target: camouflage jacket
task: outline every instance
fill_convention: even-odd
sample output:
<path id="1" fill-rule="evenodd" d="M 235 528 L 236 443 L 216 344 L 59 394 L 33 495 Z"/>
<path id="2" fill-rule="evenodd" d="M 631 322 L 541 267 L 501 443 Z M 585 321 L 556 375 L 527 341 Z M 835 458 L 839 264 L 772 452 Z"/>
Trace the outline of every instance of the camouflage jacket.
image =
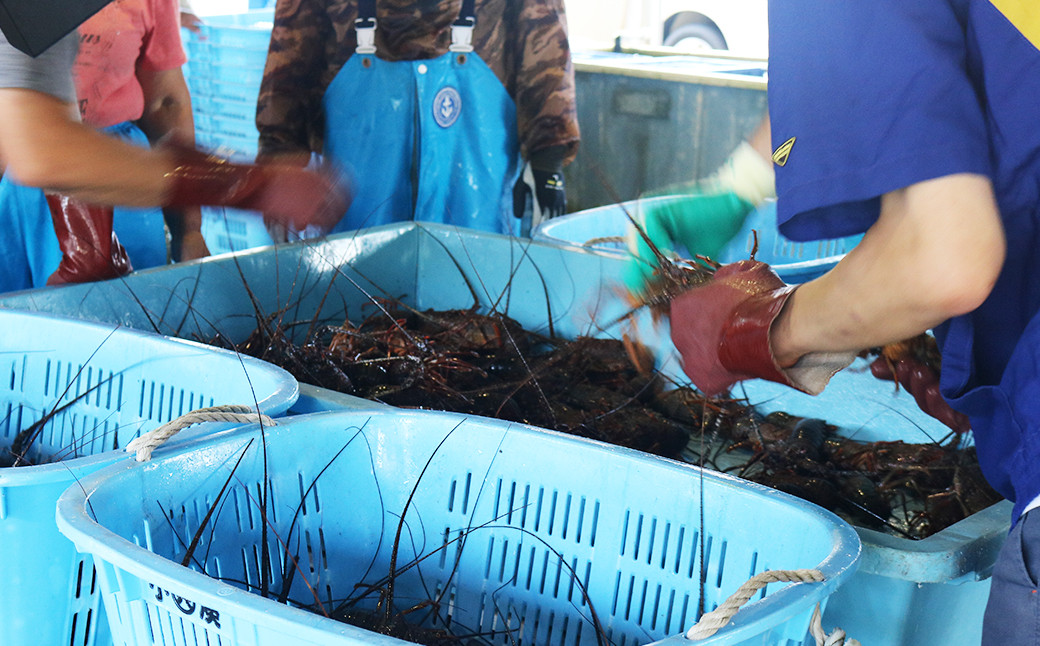
<path id="1" fill-rule="evenodd" d="M 517 106 L 518 130 L 524 157 L 549 148 L 563 147 L 566 162 L 574 158 L 580 138 L 576 114 L 574 74 L 570 56 L 563 0 L 475 0 L 474 49 L 500 79 Z M 358 9 L 357 0 L 279 0 L 257 108 L 260 157 L 321 150 L 323 129 L 322 98 L 327 87 L 357 46 L 354 24 Z M 377 0 L 376 46 L 380 56 L 388 60 L 414 60 L 438 57 L 448 50 L 451 26 L 461 10 L 462 0 Z"/>

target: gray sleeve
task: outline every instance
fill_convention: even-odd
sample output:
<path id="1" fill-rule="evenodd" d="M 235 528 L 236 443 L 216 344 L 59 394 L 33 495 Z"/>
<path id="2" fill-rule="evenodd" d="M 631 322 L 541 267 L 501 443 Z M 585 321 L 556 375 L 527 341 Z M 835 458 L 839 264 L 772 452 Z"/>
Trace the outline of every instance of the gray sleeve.
<path id="1" fill-rule="evenodd" d="M 68 103 L 76 103 L 76 95 L 72 73 L 72 69 L 78 48 L 78 33 L 74 31 L 36 57 L 32 57 L 15 48 L 0 32 L 0 88 L 13 88 L 33 90 L 48 94 Z"/>

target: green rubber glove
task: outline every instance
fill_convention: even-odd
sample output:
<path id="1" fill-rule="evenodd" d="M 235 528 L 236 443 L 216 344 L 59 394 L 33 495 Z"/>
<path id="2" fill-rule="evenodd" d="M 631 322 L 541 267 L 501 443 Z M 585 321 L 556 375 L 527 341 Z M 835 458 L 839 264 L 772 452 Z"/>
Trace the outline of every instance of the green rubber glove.
<path id="1" fill-rule="evenodd" d="M 747 216 L 768 198 L 775 196 L 774 176 L 771 164 L 744 142 L 712 176 L 642 197 L 633 216 L 645 234 L 645 239 L 634 226 L 629 225 L 628 238 L 629 258 L 622 276 L 626 286 L 633 293 L 641 293 L 658 265 L 658 258 L 652 251 L 650 242 L 666 257 L 675 257 L 678 246 L 685 247 L 691 257 L 701 255 L 714 258 L 742 227 Z"/>

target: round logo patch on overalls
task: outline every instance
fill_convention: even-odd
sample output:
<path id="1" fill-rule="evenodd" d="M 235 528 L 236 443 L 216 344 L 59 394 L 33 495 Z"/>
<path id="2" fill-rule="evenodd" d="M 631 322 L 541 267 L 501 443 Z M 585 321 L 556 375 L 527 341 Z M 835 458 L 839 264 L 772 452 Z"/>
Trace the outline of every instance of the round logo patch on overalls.
<path id="1" fill-rule="evenodd" d="M 449 86 L 443 88 L 434 96 L 433 107 L 434 118 L 437 124 L 443 128 L 448 128 L 457 120 L 461 112 L 461 97 L 459 93 L 455 88 Z"/>

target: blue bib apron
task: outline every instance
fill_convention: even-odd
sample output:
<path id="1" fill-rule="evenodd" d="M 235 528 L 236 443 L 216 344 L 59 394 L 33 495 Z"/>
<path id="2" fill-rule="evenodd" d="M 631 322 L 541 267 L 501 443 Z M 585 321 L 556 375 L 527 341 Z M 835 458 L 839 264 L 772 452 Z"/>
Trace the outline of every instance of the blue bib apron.
<path id="1" fill-rule="evenodd" d="M 41 189 L 19 185 L 6 174 L 0 181 L 0 220 L 3 224 L 5 235 L 0 237 L 0 292 L 4 292 L 45 286 L 48 278 L 58 268 L 62 255 L 53 226 L 51 215 Z M 113 219 L 113 228 L 127 252 L 135 270 L 167 264 L 167 247 L 163 216 L 160 208 L 141 208 L 115 207 Z M 134 124 L 127 122 L 104 129 L 106 133 L 142 147 L 150 145 L 144 133 Z"/>
<path id="2" fill-rule="evenodd" d="M 325 157 L 352 172 L 357 195 L 335 232 L 409 220 L 437 222 L 515 235 L 519 234 L 521 221 L 513 216 L 512 192 L 521 169 L 515 104 L 493 71 L 468 46 L 468 40 L 456 30 L 473 28 L 454 26 L 452 51 L 430 60 L 388 62 L 377 57 L 373 45 L 375 19 L 358 19 L 358 48 L 329 85 L 324 97 L 326 120 Z"/>

